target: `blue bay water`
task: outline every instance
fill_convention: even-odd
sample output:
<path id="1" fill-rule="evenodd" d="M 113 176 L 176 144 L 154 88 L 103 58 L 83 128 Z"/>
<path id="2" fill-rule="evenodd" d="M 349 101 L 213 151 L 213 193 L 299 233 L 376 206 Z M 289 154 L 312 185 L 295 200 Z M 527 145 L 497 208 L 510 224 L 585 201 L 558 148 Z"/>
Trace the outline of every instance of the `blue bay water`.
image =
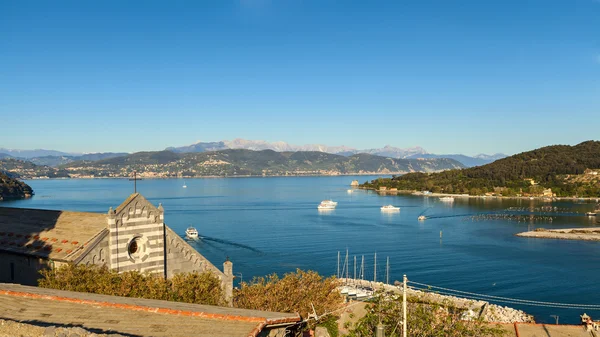
<path id="1" fill-rule="evenodd" d="M 226 257 L 232 259 L 236 276 L 248 282 L 252 277 L 275 273 L 282 274 L 299 268 L 316 270 L 325 275 L 336 274 L 337 252 L 349 250 L 351 277 L 353 273 L 352 258 L 365 256 L 365 273 L 367 278 L 373 278 L 373 253 L 378 252 L 378 281 L 385 281 L 385 258 L 390 258 L 390 282 L 401 280 L 404 273 L 413 281 L 475 293 L 539 301 L 590 304 L 600 304 L 600 243 L 592 242 L 520 238 L 513 234 L 538 227 L 557 228 L 594 225 L 587 217 L 570 213 L 556 214 L 553 222 L 520 222 L 479 217 L 474 222 L 472 216 L 502 211 L 510 207 L 537 207 L 550 205 L 536 201 L 522 200 L 457 199 L 451 204 L 440 202 L 438 198 L 410 196 L 382 196 L 369 191 L 357 190 L 347 193 L 351 181 L 356 178 L 361 182 L 375 178 L 364 176 L 342 176 L 338 177 L 297 177 L 186 179 L 187 188 L 182 188 L 183 180 L 177 179 L 138 181 L 138 191 L 156 205 L 161 202 L 165 209 L 165 223 L 182 236 L 189 225 L 195 226 L 204 239 L 190 244 L 220 268 Z M 125 179 L 94 179 L 90 180 L 37 180 L 27 181 L 37 193 L 32 199 L 4 202 L 0 206 L 103 212 L 120 204 L 133 190 L 133 183 Z M 536 316 L 538 322 L 553 322 L 551 315 L 560 315 L 560 323 L 577 323 L 582 310 L 535 307 L 498 303 L 521 309 Z M 568 202 L 554 202 L 553 207 L 579 213 L 592 209 L 593 205 Z M 339 203 L 334 211 L 319 212 L 316 207 L 322 199 L 333 199 Z M 380 211 L 380 206 L 392 204 L 401 208 L 399 213 L 385 214 Z M 416 219 L 424 210 L 430 218 L 421 222 Z M 589 311 L 593 318 L 600 313 Z"/>

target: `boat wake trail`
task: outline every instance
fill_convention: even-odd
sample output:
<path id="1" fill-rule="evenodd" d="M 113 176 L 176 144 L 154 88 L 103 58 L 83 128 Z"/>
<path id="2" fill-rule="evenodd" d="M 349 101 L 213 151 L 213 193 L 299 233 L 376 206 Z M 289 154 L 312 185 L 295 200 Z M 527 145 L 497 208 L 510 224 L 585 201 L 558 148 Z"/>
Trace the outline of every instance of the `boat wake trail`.
<path id="1" fill-rule="evenodd" d="M 250 246 L 230 241 L 216 238 L 209 237 L 201 235 L 201 240 L 206 241 L 210 241 L 227 245 L 233 246 L 251 251 L 257 253 L 262 254 L 262 251 L 259 250 Z"/>

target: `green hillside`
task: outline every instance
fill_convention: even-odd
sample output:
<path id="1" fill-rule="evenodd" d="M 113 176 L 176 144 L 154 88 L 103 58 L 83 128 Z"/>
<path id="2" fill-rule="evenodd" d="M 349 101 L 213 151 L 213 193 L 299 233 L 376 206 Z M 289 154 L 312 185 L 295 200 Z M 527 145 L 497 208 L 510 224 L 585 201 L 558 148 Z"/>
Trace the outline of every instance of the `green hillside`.
<path id="1" fill-rule="evenodd" d="M 379 188 L 379 186 L 395 187 L 402 190 L 427 190 L 444 193 L 467 193 L 473 195 L 478 195 L 489 192 L 494 192 L 504 195 L 512 196 L 522 194 L 538 195 L 546 188 L 550 188 L 558 196 L 600 197 L 600 184 L 596 178 L 587 179 L 583 178 L 587 169 L 600 169 L 600 141 L 588 141 L 575 146 L 559 145 L 545 147 L 498 160 L 486 165 L 467 169 L 453 170 L 433 174 L 413 173 L 389 179 L 382 179 L 362 184 L 366 188 Z"/>
<path id="2" fill-rule="evenodd" d="M 0 171 L 0 200 L 15 198 L 24 198 L 33 195 L 33 191 L 31 187 L 23 182 L 16 179 L 10 177 L 6 174 Z"/>

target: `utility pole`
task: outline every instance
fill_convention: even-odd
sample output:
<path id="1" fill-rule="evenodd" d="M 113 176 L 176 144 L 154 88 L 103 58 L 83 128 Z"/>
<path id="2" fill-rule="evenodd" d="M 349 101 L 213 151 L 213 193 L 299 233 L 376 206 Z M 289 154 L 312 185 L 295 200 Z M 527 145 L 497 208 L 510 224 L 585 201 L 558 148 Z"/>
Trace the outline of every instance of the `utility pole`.
<path id="1" fill-rule="evenodd" d="M 377 326 L 376 329 L 376 337 L 385 337 L 384 325 L 380 322 Z"/>
<path id="2" fill-rule="evenodd" d="M 403 337 L 407 337 L 407 305 L 406 300 L 407 282 L 407 278 L 405 274 L 403 276 Z"/>

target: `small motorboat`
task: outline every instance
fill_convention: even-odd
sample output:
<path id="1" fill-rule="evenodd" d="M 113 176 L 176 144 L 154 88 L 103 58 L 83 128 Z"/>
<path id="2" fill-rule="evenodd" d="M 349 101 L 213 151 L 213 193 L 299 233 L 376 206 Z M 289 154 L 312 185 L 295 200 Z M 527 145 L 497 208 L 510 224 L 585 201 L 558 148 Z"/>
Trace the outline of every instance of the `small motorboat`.
<path id="1" fill-rule="evenodd" d="M 419 221 L 423 221 L 426 220 L 426 216 L 422 215 L 421 214 L 418 218 Z"/>
<path id="2" fill-rule="evenodd" d="M 597 211 L 593 211 L 595 212 L 586 212 L 585 214 L 588 216 L 597 216 Z"/>
<path id="3" fill-rule="evenodd" d="M 401 209 L 398 207 L 396 207 L 392 205 L 381 206 L 381 211 L 387 212 L 391 212 L 398 211 Z"/>
<path id="4" fill-rule="evenodd" d="M 323 200 L 318 206 L 317 208 L 320 210 L 330 210 L 335 209 L 336 205 L 337 207 L 337 202 L 335 202 L 331 200 Z"/>
<path id="5" fill-rule="evenodd" d="M 194 227 L 190 227 L 186 229 L 186 236 L 191 239 L 197 239 L 199 237 L 198 232 Z"/>

